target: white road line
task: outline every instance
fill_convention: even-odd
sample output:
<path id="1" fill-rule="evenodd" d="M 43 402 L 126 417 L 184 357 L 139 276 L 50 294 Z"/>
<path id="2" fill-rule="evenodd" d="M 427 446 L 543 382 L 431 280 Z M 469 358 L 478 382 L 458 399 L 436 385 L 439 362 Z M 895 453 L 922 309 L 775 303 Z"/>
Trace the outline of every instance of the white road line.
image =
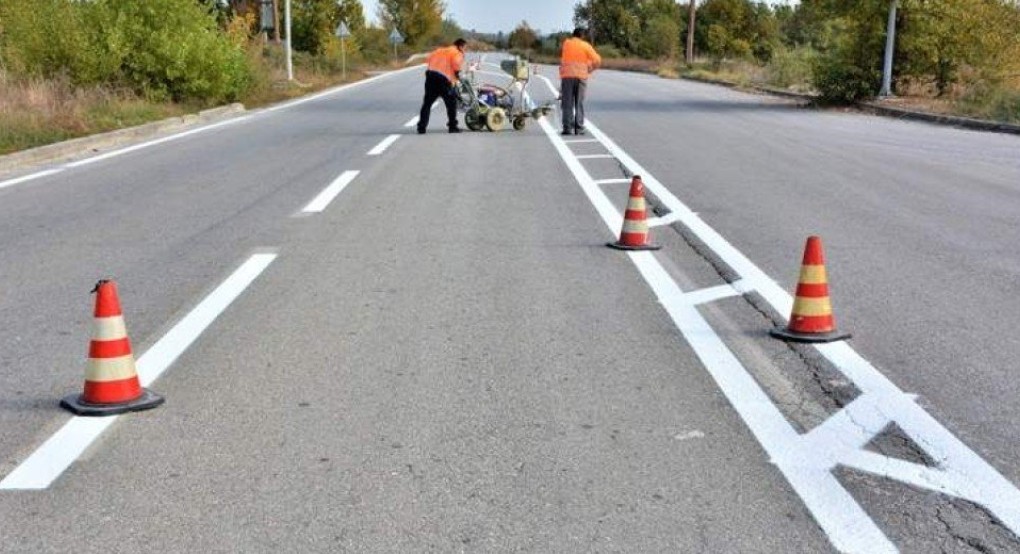
<path id="1" fill-rule="evenodd" d="M 563 141 L 569 144 L 586 143 L 596 143 L 600 142 L 596 139 L 568 139 Z"/>
<path id="2" fill-rule="evenodd" d="M 737 296 L 744 294 L 742 287 L 743 283 L 739 282 L 731 283 L 685 293 L 685 302 L 695 305 L 699 305 Z"/>
<path id="3" fill-rule="evenodd" d="M 592 154 L 588 155 L 578 155 L 574 158 L 581 160 L 592 159 L 612 159 L 616 157 L 611 154 Z"/>
<path id="4" fill-rule="evenodd" d="M 394 134 L 387 137 L 377 145 L 373 149 L 369 151 L 367 155 L 372 156 L 376 156 L 380 155 L 385 152 L 387 148 L 388 148 L 399 139 L 401 135 Z"/>
<path id="5" fill-rule="evenodd" d="M 406 128 L 415 127 L 420 120 L 420 117 L 416 115 L 406 123 L 403 126 Z"/>
<path id="6" fill-rule="evenodd" d="M 57 168 L 42 171 L 4 181 L 0 181 L 0 189 L 10 187 L 22 183 L 52 175 L 62 172 L 64 168 Z"/>
<path id="7" fill-rule="evenodd" d="M 302 211 L 302 213 L 318 213 L 323 212 L 336 197 L 358 176 L 360 172 L 352 170 L 344 172 L 339 176 L 308 204 Z"/>
<path id="8" fill-rule="evenodd" d="M 310 96 L 305 97 L 260 110 L 254 111 L 242 116 L 192 129 L 157 139 L 115 150 L 85 159 L 61 165 L 55 168 L 0 182 L 0 189 L 52 175 L 67 169 L 71 169 L 88 165 L 149 147 L 173 141 L 214 129 L 252 120 L 256 116 L 290 108 L 374 82 L 383 79 L 415 70 L 420 70 L 422 66 L 418 65 L 403 69 L 385 73 L 360 81 L 335 87 Z"/>
<path id="9" fill-rule="evenodd" d="M 669 225 L 676 222 L 681 220 L 680 216 L 676 214 L 669 214 L 659 217 L 653 218 L 649 218 L 646 223 L 651 228 L 659 227 Z"/>
<path id="10" fill-rule="evenodd" d="M 611 179 L 607 179 L 595 180 L 594 183 L 598 185 L 617 184 L 630 184 L 632 181 L 632 179 L 618 178 Z"/>
<path id="11" fill-rule="evenodd" d="M 277 254 L 263 253 L 252 256 L 143 355 L 137 360 L 137 370 L 142 386 L 148 386 L 156 380 L 249 285 L 276 259 Z M 74 417 L 43 444 L 0 483 L 0 490 L 39 490 L 48 488 L 119 416 L 101 418 Z"/>
<path id="12" fill-rule="evenodd" d="M 635 264 L 727 398 L 838 550 L 865 553 L 897 551 L 895 547 L 833 474 L 837 467 L 849 467 L 922 488 L 966 499 L 989 510 L 1006 527 L 1020 537 L 1020 490 L 915 403 L 915 396 L 903 392 L 844 341 L 814 347 L 861 390 L 862 396 L 807 434 L 798 434 L 697 310 L 695 305 L 702 295 L 713 296 L 722 291 L 683 293 L 650 252 L 629 254 Z M 587 124 L 593 135 L 632 173 L 642 175 L 645 184 L 678 219 L 742 278 L 732 286 L 743 292 L 756 291 L 780 313 L 791 313 L 792 297 L 690 209 L 591 122 Z M 622 217 L 550 124 L 544 119 L 539 123 L 612 233 L 619 228 Z M 890 458 L 862 449 L 894 422 L 939 465 L 933 468 Z"/>

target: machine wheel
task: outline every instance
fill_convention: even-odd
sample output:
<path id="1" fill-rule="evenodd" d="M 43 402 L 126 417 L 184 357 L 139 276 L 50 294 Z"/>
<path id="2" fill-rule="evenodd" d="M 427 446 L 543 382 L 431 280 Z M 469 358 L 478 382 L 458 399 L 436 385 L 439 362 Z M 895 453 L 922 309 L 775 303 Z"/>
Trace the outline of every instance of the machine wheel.
<path id="1" fill-rule="evenodd" d="M 497 131 L 502 130 L 506 123 L 507 118 L 505 111 L 501 108 L 491 108 L 486 115 L 485 122 L 486 127 L 491 131 Z"/>
<path id="2" fill-rule="evenodd" d="M 472 131 L 480 131 L 485 127 L 486 123 L 476 110 L 470 109 L 465 114 L 465 123 L 468 129 Z"/>
<path id="3" fill-rule="evenodd" d="M 519 116 L 513 119 L 513 128 L 517 131 L 521 131 L 525 129 L 526 125 L 526 118 L 522 116 Z"/>

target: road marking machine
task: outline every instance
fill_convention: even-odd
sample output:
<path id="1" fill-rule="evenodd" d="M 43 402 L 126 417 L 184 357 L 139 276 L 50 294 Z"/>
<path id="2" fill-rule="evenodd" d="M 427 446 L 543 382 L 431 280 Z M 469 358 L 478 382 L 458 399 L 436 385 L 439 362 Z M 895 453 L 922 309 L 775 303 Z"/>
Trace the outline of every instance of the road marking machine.
<path id="1" fill-rule="evenodd" d="M 472 131 L 488 130 L 493 131 L 503 130 L 509 120 L 515 130 L 523 130 L 528 119 L 537 119 L 548 114 L 552 111 L 555 101 L 550 101 L 540 106 L 534 107 L 526 93 L 532 70 L 528 61 L 516 56 L 512 59 L 500 61 L 500 68 L 510 76 L 510 82 L 504 87 L 491 84 L 477 84 L 475 75 L 480 64 L 476 62 L 469 67 L 468 78 L 460 80 L 456 88 L 459 106 L 465 113 L 465 125 Z"/>

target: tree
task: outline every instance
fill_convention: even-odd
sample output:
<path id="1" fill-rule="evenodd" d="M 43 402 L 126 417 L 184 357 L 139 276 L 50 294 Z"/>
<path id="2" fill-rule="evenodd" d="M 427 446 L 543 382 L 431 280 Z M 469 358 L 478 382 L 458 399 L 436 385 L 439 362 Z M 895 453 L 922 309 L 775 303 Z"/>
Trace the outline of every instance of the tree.
<path id="1" fill-rule="evenodd" d="M 508 41 L 510 49 L 527 50 L 535 48 L 540 45 L 539 38 L 537 34 L 529 25 L 526 21 L 522 21 L 509 35 Z"/>
<path id="2" fill-rule="evenodd" d="M 444 18 L 445 4 L 440 0 L 379 0 L 378 15 L 384 27 L 397 29 L 404 38 L 407 44 L 416 47 L 425 46 L 436 41 L 440 38 Z"/>

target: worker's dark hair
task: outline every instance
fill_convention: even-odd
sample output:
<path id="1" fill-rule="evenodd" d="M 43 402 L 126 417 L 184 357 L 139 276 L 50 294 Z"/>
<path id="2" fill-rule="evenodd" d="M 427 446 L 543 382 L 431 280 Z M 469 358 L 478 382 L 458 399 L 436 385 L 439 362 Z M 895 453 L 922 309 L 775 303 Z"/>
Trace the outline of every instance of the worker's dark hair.
<path id="1" fill-rule="evenodd" d="M 578 27 L 573 30 L 572 36 L 576 38 L 583 38 L 585 37 L 587 33 L 587 29 L 586 29 L 582 27 Z"/>
<path id="2" fill-rule="evenodd" d="M 466 39 L 461 38 L 459 38 L 453 42 L 454 46 L 459 47 L 465 46 L 467 43 Z"/>

